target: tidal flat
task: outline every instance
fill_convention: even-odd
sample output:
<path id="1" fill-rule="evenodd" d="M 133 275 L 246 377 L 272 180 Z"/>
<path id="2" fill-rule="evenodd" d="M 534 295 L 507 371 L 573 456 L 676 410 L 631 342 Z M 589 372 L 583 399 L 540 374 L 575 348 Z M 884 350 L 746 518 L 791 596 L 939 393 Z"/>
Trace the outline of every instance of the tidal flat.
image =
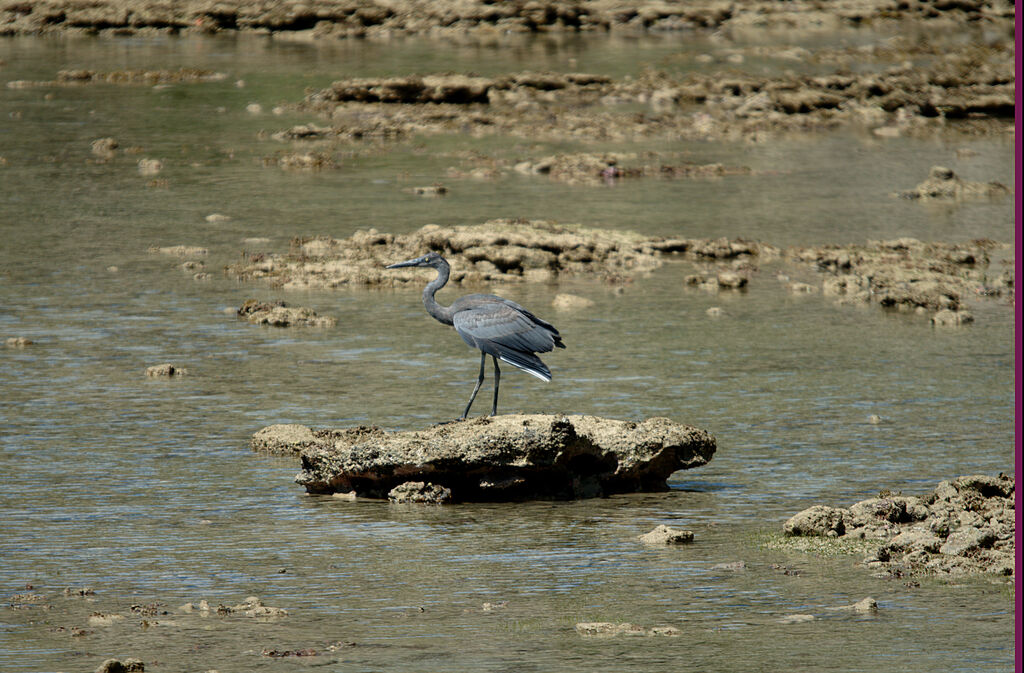
<path id="1" fill-rule="evenodd" d="M 861 521 L 868 503 L 939 504 L 937 483 L 1014 473 L 1013 3 L 964 1 L 945 11 L 923 3 L 843 2 L 839 8 L 765 0 L 723 13 L 721 3 L 340 3 L 46 2 L 0 7 L 0 512 L 0 672 L 88 670 L 206 671 L 306 670 L 311 664 L 352 671 L 809 670 L 1004 671 L 1011 667 L 1015 578 L 1005 564 L 975 573 L 984 558 L 1004 559 L 1012 514 L 1000 503 L 998 536 L 985 536 L 984 507 L 944 513 L 945 533 L 963 521 L 980 531 L 956 572 L 917 572 L 942 553 L 922 530 L 905 539 L 908 572 L 893 571 L 869 539 L 842 534 L 932 520 Z M 669 476 L 667 491 L 581 499 L 435 505 L 309 494 L 296 482 L 297 457 L 251 452 L 252 434 L 276 423 L 326 429 L 422 430 L 457 417 L 476 379 L 478 354 L 424 312 L 419 294 L 430 273 L 378 269 L 418 254 L 424 245 L 446 253 L 454 274 L 438 301 L 480 291 L 509 297 L 558 327 L 568 349 L 545 355 L 551 383 L 503 369 L 501 410 L 510 414 L 588 415 L 637 423 L 660 416 L 710 432 L 718 446 L 707 464 Z M 785 537 L 786 521 L 819 505 L 822 537 Z M 644 544 L 639 537 L 661 526 L 693 534 L 678 546 Z"/>

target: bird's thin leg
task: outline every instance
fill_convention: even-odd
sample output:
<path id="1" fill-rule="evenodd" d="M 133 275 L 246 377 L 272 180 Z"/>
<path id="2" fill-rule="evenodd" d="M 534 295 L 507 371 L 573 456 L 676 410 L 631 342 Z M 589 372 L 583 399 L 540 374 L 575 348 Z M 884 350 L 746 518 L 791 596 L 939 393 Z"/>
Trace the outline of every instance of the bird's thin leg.
<path id="1" fill-rule="evenodd" d="M 494 396 L 491 416 L 497 416 L 497 407 L 500 376 L 500 371 L 497 358 L 492 355 L 492 359 L 494 364 Z"/>
<path id="2" fill-rule="evenodd" d="M 463 414 L 459 420 L 464 420 L 467 416 L 484 379 L 485 371 L 486 353 L 481 352 L 481 365 L 478 379 L 470 399 Z"/>

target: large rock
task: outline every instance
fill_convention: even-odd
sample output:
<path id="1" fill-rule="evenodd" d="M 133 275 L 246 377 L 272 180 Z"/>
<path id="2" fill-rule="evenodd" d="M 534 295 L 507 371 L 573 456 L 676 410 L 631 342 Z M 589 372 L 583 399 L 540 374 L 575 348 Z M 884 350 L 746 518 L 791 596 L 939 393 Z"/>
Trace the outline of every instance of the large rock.
<path id="1" fill-rule="evenodd" d="M 605 419 L 591 416 L 507 415 L 439 425 L 420 431 L 385 431 L 375 428 L 300 431 L 294 426 L 272 426 L 255 433 L 253 447 L 286 451 L 292 441 L 301 457 L 302 470 L 295 479 L 311 493 L 355 492 L 357 496 L 385 499 L 394 488 L 408 482 L 423 482 L 450 490 L 452 501 L 496 501 L 598 497 L 616 493 L 667 490 L 666 480 L 674 471 L 704 466 L 715 453 L 715 438 L 706 431 L 657 417 L 637 423 Z"/>

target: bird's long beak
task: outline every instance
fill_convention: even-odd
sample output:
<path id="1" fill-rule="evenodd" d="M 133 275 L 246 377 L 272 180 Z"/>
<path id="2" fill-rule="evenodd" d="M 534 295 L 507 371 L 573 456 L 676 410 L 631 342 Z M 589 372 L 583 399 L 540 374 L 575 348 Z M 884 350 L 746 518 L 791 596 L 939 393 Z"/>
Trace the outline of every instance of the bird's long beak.
<path id="1" fill-rule="evenodd" d="M 423 258 L 422 257 L 414 259 L 405 261 L 393 264 L 386 267 L 388 269 L 416 266 L 421 262 Z"/>

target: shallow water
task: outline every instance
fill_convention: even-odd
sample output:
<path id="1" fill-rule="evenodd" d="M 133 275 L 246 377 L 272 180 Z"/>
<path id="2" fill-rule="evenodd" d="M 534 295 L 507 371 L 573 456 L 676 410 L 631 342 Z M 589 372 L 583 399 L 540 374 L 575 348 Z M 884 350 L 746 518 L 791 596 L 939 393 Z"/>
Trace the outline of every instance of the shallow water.
<path id="1" fill-rule="evenodd" d="M 883 140 L 856 133 L 784 139 L 759 145 L 654 143 L 626 148 L 677 152 L 688 160 L 751 166 L 757 173 L 718 180 L 624 183 L 614 188 L 567 186 L 524 175 L 483 183 L 445 177 L 461 150 L 482 148 L 504 157 L 537 156 L 558 146 L 513 139 L 430 139 L 353 154 L 338 171 L 299 175 L 260 165 L 282 145 L 256 136 L 309 118 L 246 113 L 250 101 L 269 109 L 342 76 L 548 68 L 628 74 L 694 47 L 666 40 L 527 42 L 512 52 L 465 46 L 440 55 L 430 43 L 350 43 L 330 49 L 246 39 L 0 40 L 0 79 L 52 79 L 59 68 L 204 67 L 230 73 L 224 82 L 158 88 L 101 86 L 5 90 L 0 99 L 0 337 L 27 336 L 34 346 L 0 350 L 0 512 L 0 590 L 6 598 L 33 588 L 47 606 L 0 610 L 0 671 L 91 670 L 107 656 L 142 658 L 149 670 L 283 670 L 325 664 L 344 670 L 796 670 L 1003 671 L 1013 658 L 1010 588 L 987 580 L 906 582 L 872 577 L 851 555 L 827 559 L 765 549 L 763 535 L 809 504 L 849 505 L 884 488 L 922 495 L 943 478 L 1013 470 L 1011 307 L 999 298 L 971 305 L 977 322 L 961 330 L 935 330 L 920 316 L 834 305 L 822 296 L 791 296 L 773 276 L 778 270 L 813 281 L 814 272 L 767 263 L 744 294 L 709 294 L 681 284 L 693 265 L 675 261 L 617 292 L 584 279 L 497 290 L 557 324 L 570 348 L 545 357 L 556 378 L 547 386 L 515 372 L 503 378 L 501 411 L 595 414 L 624 419 L 665 416 L 711 430 L 720 448 L 708 467 L 675 475 L 672 492 L 569 503 L 412 507 L 308 497 L 292 482 L 296 461 L 250 454 L 248 436 L 271 422 L 412 428 L 459 414 L 476 375 L 477 356 L 423 313 L 418 290 L 284 293 L 223 278 L 218 270 L 263 236 L 265 249 L 283 249 L 292 235 L 346 236 L 363 227 L 403 233 L 428 223 L 478 223 L 494 217 L 529 217 L 684 236 L 746 236 L 782 246 L 912 236 L 926 240 L 1011 239 L 1010 202 L 931 207 L 888 196 L 919 183 L 933 164 L 948 165 L 966 178 L 1014 184 L 1007 139 Z M 238 321 L 229 311 L 251 297 L 286 300 L 339 318 L 333 330 L 265 329 Z M 183 602 L 235 605 L 250 594 L 290 611 L 279 621 L 176 613 Z M 681 638 L 581 638 L 572 627 L 581 620 L 679 626 Z M 634 539 L 661 522 L 692 529 L 697 543 L 681 550 L 642 549 Z M 205 245 L 210 280 L 196 282 L 176 258 L 147 253 L 149 246 Z M 139 151 L 103 165 L 91 162 L 90 141 L 108 135 Z M 333 643 L 355 643 L 311 659 L 260 657 L 262 649 L 324 649 Z M 559 291 L 590 297 L 594 308 L 562 314 L 549 307 Z M 150 186 L 134 165 L 141 156 L 163 159 L 165 186 Z M 190 376 L 171 381 L 146 379 L 145 367 L 164 362 L 186 366 Z M 439 180 L 450 188 L 448 198 L 426 201 L 402 189 Z M 880 601 L 876 617 L 831 610 L 868 596 Z M 88 626 L 93 611 L 126 615 L 113 626 Z M 154 603 L 171 614 L 143 618 L 129 606 Z M 65 599 L 60 590 L 87 586 L 96 596 Z M 712 570 L 713 565 L 740 560 L 746 572 Z M 793 614 L 814 614 L 816 621 L 789 624 L 779 621 Z M 212 225 L 203 218 L 216 211 L 234 219 Z"/>

